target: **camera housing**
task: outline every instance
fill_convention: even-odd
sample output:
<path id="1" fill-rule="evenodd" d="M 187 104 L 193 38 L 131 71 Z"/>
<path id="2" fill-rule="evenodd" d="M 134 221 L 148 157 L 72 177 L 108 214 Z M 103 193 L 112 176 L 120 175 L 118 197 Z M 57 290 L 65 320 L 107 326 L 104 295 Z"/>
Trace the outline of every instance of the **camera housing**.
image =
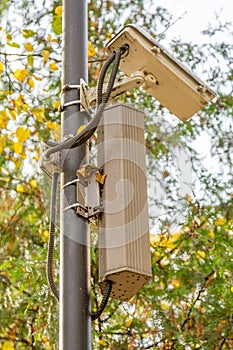
<path id="1" fill-rule="evenodd" d="M 127 44 L 129 49 L 127 50 L 120 63 L 120 69 L 129 77 L 133 74 L 138 71 L 142 72 L 144 77 L 145 82 L 142 86 L 149 94 L 155 98 L 172 113 L 176 115 L 180 120 L 185 121 L 189 119 L 194 114 L 207 105 L 209 101 L 215 97 L 215 93 L 203 82 L 199 79 L 176 59 L 171 55 L 157 42 L 141 28 L 132 24 L 128 24 L 107 43 L 107 49 L 109 53 L 113 53 L 121 46 Z"/>

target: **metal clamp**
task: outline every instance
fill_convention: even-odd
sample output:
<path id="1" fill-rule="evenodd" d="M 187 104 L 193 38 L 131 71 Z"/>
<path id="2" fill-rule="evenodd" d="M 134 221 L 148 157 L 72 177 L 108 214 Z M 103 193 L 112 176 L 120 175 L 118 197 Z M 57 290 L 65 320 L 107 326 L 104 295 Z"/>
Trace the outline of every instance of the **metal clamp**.
<path id="1" fill-rule="evenodd" d="M 81 109 L 85 110 L 89 115 L 92 109 L 96 106 L 96 99 L 97 99 L 96 95 L 97 91 L 96 87 L 92 88 L 89 88 L 83 79 L 80 79 L 80 85 L 73 85 L 67 84 L 62 88 L 61 95 L 65 93 L 67 90 L 76 89 L 78 90 L 78 96 L 79 98 L 72 101 L 61 104 L 59 111 L 62 112 L 66 107 L 80 103 Z M 148 87 L 152 84 L 157 84 L 156 78 L 152 74 L 145 76 L 141 71 L 137 71 L 129 77 L 121 78 L 116 81 L 113 88 L 110 96 L 110 100 L 114 100 L 114 99 L 127 91 L 130 91 L 135 88 L 144 85 Z M 105 93 L 107 88 L 107 84 L 104 84 L 103 89 L 103 94 Z"/>
<path id="2" fill-rule="evenodd" d="M 87 219 L 91 221 L 96 218 L 99 214 L 103 212 L 103 202 L 101 196 L 101 187 L 103 186 L 106 176 L 105 174 L 102 174 L 101 170 L 94 165 L 86 164 L 81 167 L 81 169 L 77 171 L 78 180 L 77 185 L 77 202 L 76 213 Z"/>
<path id="3" fill-rule="evenodd" d="M 88 104 L 87 87 L 87 86 L 86 82 L 82 79 L 80 79 L 80 84 L 78 85 L 67 84 L 62 87 L 61 94 L 61 98 L 62 100 L 62 95 L 67 91 L 75 89 L 77 89 L 77 94 L 78 98 L 72 101 L 66 102 L 63 105 L 62 102 L 59 108 L 59 112 L 63 112 L 65 108 L 74 105 L 80 105 L 87 111 L 89 111 L 88 106 L 89 102 Z"/>
<path id="4" fill-rule="evenodd" d="M 39 165 L 42 170 L 51 178 L 53 177 L 54 172 L 61 172 L 61 157 L 60 152 L 57 152 L 52 154 L 48 157 L 46 157 L 46 151 L 50 148 L 47 146 L 42 144 L 42 147 L 41 156 L 39 160 Z"/>
<path id="5" fill-rule="evenodd" d="M 138 87 L 142 86 L 145 82 L 145 77 L 143 73 L 139 71 L 133 73 L 130 77 L 126 77 L 118 79 L 115 83 L 110 96 L 110 101 L 115 99 L 115 98 L 128 91 L 130 91 L 135 88 Z M 87 91 L 88 95 L 88 103 L 89 101 L 88 107 L 89 109 L 95 107 L 97 102 L 96 99 L 98 98 L 96 97 L 97 91 L 96 87 L 92 88 L 91 88 Z M 104 84 L 103 89 L 103 94 L 105 93 L 107 88 L 107 84 Z"/>

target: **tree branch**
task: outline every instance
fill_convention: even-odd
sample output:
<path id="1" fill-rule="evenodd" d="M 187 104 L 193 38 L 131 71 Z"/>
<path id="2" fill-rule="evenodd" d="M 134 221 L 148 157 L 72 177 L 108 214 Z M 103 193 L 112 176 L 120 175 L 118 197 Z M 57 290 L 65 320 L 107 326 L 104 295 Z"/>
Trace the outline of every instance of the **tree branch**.
<path id="1" fill-rule="evenodd" d="M 0 336 L 0 340 L 2 340 L 16 342 L 24 343 L 24 344 L 32 346 L 31 345 L 31 344 L 28 340 L 20 338 L 3 337 Z"/>
<path id="2" fill-rule="evenodd" d="M 209 281 L 211 280 L 215 272 L 215 270 L 213 270 L 205 277 L 204 282 L 199 290 L 197 295 L 189 309 L 187 316 L 183 322 L 182 323 L 180 328 L 182 332 L 183 331 L 186 324 L 190 319 L 190 316 L 196 303 L 201 300 L 201 295 L 205 290 Z M 172 342 L 170 349 L 171 350 L 173 350 L 177 339 L 174 339 Z"/>
<path id="3" fill-rule="evenodd" d="M 0 277 L 6 284 L 11 286 L 15 289 L 19 291 L 27 296 L 31 298 L 33 296 L 30 293 L 24 290 L 20 290 L 20 288 L 12 283 L 10 279 L 7 276 L 3 275 L 0 272 Z"/>

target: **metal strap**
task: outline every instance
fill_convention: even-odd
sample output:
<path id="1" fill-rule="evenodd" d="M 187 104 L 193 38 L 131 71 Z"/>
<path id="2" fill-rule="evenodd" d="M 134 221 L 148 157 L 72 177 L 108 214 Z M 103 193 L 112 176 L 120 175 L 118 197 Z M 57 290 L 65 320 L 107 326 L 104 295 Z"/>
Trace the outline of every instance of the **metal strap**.
<path id="1" fill-rule="evenodd" d="M 68 206 L 63 209 L 63 212 L 67 211 L 67 210 L 76 208 L 80 206 L 80 204 L 79 203 L 75 203 L 73 204 Z"/>
<path id="2" fill-rule="evenodd" d="M 75 100 L 68 102 L 65 103 L 60 105 L 59 110 L 59 112 L 63 112 L 65 108 L 73 105 L 79 105 L 81 104 L 81 100 L 79 99 L 77 100 Z M 80 85 L 75 85 L 67 84 L 63 86 L 61 92 L 61 98 L 63 93 L 64 95 L 64 93 L 69 90 L 76 89 L 77 89 L 79 93 L 80 89 Z"/>
<path id="3" fill-rule="evenodd" d="M 69 186 L 77 183 L 81 181 L 79 179 L 75 179 L 71 181 L 66 183 L 67 184 L 64 184 L 62 188 L 64 189 L 65 188 Z"/>
<path id="4" fill-rule="evenodd" d="M 67 91 L 72 89 L 76 89 L 80 90 L 80 85 L 73 85 L 67 84 L 63 86 L 61 91 L 61 95 L 62 94 Z"/>

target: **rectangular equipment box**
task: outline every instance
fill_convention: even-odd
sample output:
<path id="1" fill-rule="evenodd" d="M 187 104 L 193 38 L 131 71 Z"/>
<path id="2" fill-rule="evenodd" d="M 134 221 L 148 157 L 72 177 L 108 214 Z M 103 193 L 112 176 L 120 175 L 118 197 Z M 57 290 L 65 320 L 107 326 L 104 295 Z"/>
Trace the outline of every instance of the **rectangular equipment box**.
<path id="1" fill-rule="evenodd" d="M 98 129 L 98 167 L 103 168 L 104 172 L 107 176 L 103 188 L 103 197 L 104 213 L 100 215 L 99 224 L 99 279 L 102 292 L 105 290 L 105 281 L 109 280 L 113 281 L 113 285 L 111 297 L 123 300 L 129 300 L 151 277 L 151 262 L 147 196 L 146 171 L 146 151 L 144 143 L 144 113 L 141 111 L 123 104 L 116 104 L 106 109 L 103 115 L 102 121 Z"/>
<path id="2" fill-rule="evenodd" d="M 130 24 L 126 26 L 108 42 L 107 47 L 109 53 L 113 53 L 121 46 L 127 44 L 129 49 L 125 56 L 121 58 L 120 69 L 128 76 L 138 71 L 143 72 L 146 82 L 143 87 L 149 94 L 155 98 L 165 107 L 166 107 L 180 119 L 184 122 L 205 106 L 209 101 L 215 97 L 215 93 L 203 82 L 187 69 L 153 38 L 150 35 L 137 25 Z"/>

